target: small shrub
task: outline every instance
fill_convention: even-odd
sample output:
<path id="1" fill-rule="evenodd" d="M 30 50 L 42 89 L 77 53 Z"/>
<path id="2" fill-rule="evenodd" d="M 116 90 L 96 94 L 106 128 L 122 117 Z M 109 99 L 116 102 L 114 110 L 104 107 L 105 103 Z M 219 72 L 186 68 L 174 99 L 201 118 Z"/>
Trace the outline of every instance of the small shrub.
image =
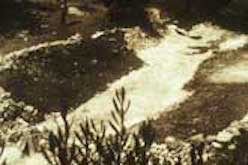
<path id="1" fill-rule="evenodd" d="M 45 157 L 50 164 L 60 165 L 77 164 L 83 164 L 116 165 L 121 164 L 128 165 L 132 164 L 143 165 L 147 164 L 152 161 L 149 150 L 154 140 L 154 132 L 149 121 L 142 124 L 137 134 L 128 132 L 125 123 L 125 118 L 130 106 L 130 101 L 126 101 L 126 93 L 123 87 L 120 91 L 116 91 L 116 95 L 113 100 L 114 110 L 111 112 L 112 120 L 107 123 L 101 122 L 100 127 L 97 127 L 93 120 L 87 119 L 84 123 L 80 124 L 80 131 L 75 132 L 76 140 L 71 141 L 73 135 L 70 129 L 71 127 L 66 118 L 68 112 L 60 113 L 64 122 L 64 127 L 58 127 L 57 133 L 50 132 L 48 140 L 48 148 L 42 151 Z M 110 126 L 114 133 L 110 135 L 106 134 L 107 124 Z M 77 139 L 78 143 L 75 142 Z"/>
<path id="2" fill-rule="evenodd" d="M 69 138 L 71 137 L 71 133 L 70 130 L 71 126 L 68 122 L 66 118 L 67 114 L 67 112 L 61 113 L 61 115 L 64 122 L 64 126 L 63 127 L 59 127 L 58 125 L 57 134 L 55 134 L 52 132 L 49 133 L 48 139 L 48 143 L 49 147 L 47 151 L 44 147 L 42 150 L 42 152 L 44 156 L 49 163 L 49 164 L 62 165 L 68 165 L 72 164 L 73 161 L 76 156 L 76 145 L 74 140 L 72 143 L 70 143 Z"/>

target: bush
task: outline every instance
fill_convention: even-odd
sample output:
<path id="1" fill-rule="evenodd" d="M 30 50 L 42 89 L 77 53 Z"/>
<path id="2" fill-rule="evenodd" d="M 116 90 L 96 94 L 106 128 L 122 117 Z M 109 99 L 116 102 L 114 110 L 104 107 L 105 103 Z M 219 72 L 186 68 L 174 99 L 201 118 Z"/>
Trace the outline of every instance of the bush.
<path id="1" fill-rule="evenodd" d="M 150 122 L 144 122 L 137 133 L 129 133 L 124 123 L 126 114 L 128 112 L 130 105 L 130 101 L 126 101 L 126 93 L 123 87 L 120 91 L 116 91 L 116 95 L 113 101 L 114 109 L 111 113 L 113 120 L 109 121 L 108 124 L 114 133 L 109 135 L 106 132 L 107 128 L 105 123 L 101 122 L 100 128 L 97 127 L 93 120 L 86 120 L 84 123 L 80 124 L 80 131 L 75 132 L 76 139 L 74 138 L 71 129 L 71 125 L 67 119 L 67 112 L 60 112 L 64 123 L 63 127 L 58 127 L 57 133 L 51 132 L 49 133 L 48 144 L 47 148 L 44 147 L 42 152 L 47 160 L 51 164 L 59 165 L 80 164 L 89 164 L 114 165 L 121 164 L 128 165 L 132 164 L 143 165 L 147 164 L 153 160 L 149 152 L 151 146 L 154 140 L 155 135 Z"/>

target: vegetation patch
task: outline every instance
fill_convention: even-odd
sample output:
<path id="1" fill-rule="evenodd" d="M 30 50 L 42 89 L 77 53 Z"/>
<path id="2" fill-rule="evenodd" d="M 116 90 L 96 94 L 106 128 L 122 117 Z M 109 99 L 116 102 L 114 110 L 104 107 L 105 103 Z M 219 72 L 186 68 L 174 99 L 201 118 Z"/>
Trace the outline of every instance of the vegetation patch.
<path id="1" fill-rule="evenodd" d="M 45 113 L 53 111 L 59 111 L 62 109 L 74 108 L 86 101 L 100 91 L 106 90 L 107 84 L 122 76 L 129 73 L 129 72 L 142 66 L 142 62 L 135 56 L 135 52 L 126 48 L 126 43 L 124 39 L 124 34 L 119 31 L 114 32 L 110 32 L 99 37 L 88 41 L 79 41 L 78 43 L 70 44 L 66 46 L 60 45 L 42 48 L 34 51 L 25 52 L 29 54 L 25 56 L 20 56 L 16 59 L 11 59 L 15 62 L 8 68 L 1 71 L 1 86 L 7 91 L 11 93 L 14 100 L 18 101 L 22 101 L 28 104 L 32 105 L 38 109 L 40 113 Z"/>

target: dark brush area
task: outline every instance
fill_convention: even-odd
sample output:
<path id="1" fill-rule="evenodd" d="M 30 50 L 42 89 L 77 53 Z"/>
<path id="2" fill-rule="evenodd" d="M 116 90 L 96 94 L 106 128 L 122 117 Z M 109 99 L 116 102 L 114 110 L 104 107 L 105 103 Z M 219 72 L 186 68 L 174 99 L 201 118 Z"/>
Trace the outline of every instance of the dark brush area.
<path id="1" fill-rule="evenodd" d="M 106 34 L 96 39 L 93 39 L 86 42 L 82 41 L 81 43 L 70 45 L 66 47 L 60 46 L 50 47 L 31 52 L 27 57 L 22 57 L 18 58 L 12 68 L 1 71 L 1 80 L 0 85 L 7 91 L 12 93 L 12 97 L 18 101 L 23 101 L 34 106 L 39 109 L 41 113 L 49 112 L 71 107 L 71 108 L 75 108 L 79 105 L 85 102 L 97 93 L 106 89 L 108 84 L 128 73 L 133 70 L 140 68 L 142 65 L 142 61 L 135 56 L 135 52 L 126 48 L 126 42 L 123 37 L 124 33 L 120 31 L 118 32 Z"/>

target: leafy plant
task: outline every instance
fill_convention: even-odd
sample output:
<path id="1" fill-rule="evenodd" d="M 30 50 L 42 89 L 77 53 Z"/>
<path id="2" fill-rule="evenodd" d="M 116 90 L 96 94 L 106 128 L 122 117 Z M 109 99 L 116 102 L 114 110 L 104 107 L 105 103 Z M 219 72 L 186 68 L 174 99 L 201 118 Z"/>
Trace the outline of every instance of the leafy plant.
<path id="1" fill-rule="evenodd" d="M 71 126 L 66 119 L 67 112 L 61 113 L 64 123 L 64 127 L 58 127 L 57 133 L 50 132 L 48 140 L 49 147 L 47 149 L 43 149 L 43 154 L 50 164 L 62 165 L 75 164 L 89 164 L 113 165 L 122 164 L 126 165 L 133 164 L 138 164 L 143 165 L 147 164 L 152 160 L 149 150 L 154 140 L 154 135 L 155 135 L 150 122 L 144 122 L 140 128 L 137 134 L 133 133 L 129 133 L 125 123 L 125 118 L 130 106 L 130 100 L 126 101 L 126 93 L 124 87 L 118 91 L 113 99 L 114 110 L 111 112 L 112 120 L 107 123 L 101 122 L 100 126 L 96 125 L 93 120 L 88 119 L 83 123 L 80 124 L 80 131 L 75 132 L 76 139 L 75 139 L 70 143 L 69 141 L 74 138 L 70 130 Z M 114 132 L 111 134 L 107 134 L 107 128 L 109 128 Z M 79 142 L 76 144 L 76 140 Z"/>
<path id="2" fill-rule="evenodd" d="M 42 152 L 47 161 L 51 164 L 60 165 L 67 165 L 72 164 L 73 161 L 76 155 L 76 149 L 77 147 L 74 140 L 71 144 L 70 142 L 70 138 L 71 134 L 70 131 L 71 125 L 66 118 L 67 114 L 68 114 L 66 110 L 65 112 L 61 113 L 61 116 L 63 120 L 64 124 L 63 128 L 58 126 L 57 133 L 50 132 L 48 138 L 48 143 L 49 147 L 47 151 L 44 147 L 42 150 Z"/>

